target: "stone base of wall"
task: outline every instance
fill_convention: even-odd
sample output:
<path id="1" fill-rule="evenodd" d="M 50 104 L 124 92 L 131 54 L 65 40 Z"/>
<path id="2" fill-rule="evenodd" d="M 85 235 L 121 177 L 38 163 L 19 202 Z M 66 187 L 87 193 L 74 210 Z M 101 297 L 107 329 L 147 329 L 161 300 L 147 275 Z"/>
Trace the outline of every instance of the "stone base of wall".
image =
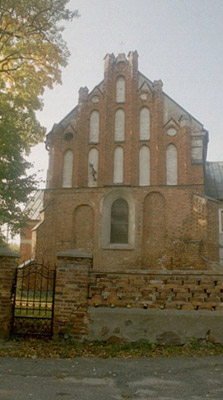
<path id="1" fill-rule="evenodd" d="M 189 343 L 194 338 L 202 340 L 200 341 L 215 343 L 223 343 L 223 332 L 222 328 L 223 318 L 223 314 L 220 310 L 215 312 L 204 310 L 199 310 L 195 311 L 189 310 L 153 310 L 149 309 L 103 308 L 99 308 L 89 307 L 90 324 L 88 334 L 86 339 L 91 341 L 98 340 L 106 341 L 110 339 L 117 340 L 121 339 L 125 341 L 133 342 L 145 340 L 151 343 L 157 343 L 165 345 L 181 345 Z"/>

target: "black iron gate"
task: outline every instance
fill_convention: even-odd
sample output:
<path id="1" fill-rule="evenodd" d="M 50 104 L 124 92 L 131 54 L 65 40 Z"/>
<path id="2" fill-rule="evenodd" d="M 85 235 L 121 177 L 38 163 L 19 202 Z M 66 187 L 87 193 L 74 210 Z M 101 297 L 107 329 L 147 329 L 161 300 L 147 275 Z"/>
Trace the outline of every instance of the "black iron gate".
<path id="1" fill-rule="evenodd" d="M 16 335 L 29 336 L 46 336 L 51 337 L 53 333 L 54 294 L 55 290 L 55 278 L 56 270 L 49 265 L 45 265 L 36 261 L 30 261 L 23 264 L 17 268 L 14 288 L 13 305 L 13 310 L 12 333 Z"/>

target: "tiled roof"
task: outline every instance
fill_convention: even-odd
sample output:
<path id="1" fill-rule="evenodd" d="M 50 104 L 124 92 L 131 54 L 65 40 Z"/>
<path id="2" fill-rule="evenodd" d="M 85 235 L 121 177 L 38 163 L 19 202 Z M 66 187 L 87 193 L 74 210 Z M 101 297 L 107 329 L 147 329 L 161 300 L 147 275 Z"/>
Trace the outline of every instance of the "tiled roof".
<path id="1" fill-rule="evenodd" d="M 43 209 L 43 202 L 44 190 L 37 190 L 32 198 L 31 198 L 26 206 L 25 211 L 28 212 L 28 215 L 31 220 L 38 220 L 40 211 Z"/>
<path id="2" fill-rule="evenodd" d="M 214 198 L 218 200 L 223 200 L 223 162 L 207 162 L 206 164 L 205 177 L 205 191 L 206 195 L 212 198 Z"/>

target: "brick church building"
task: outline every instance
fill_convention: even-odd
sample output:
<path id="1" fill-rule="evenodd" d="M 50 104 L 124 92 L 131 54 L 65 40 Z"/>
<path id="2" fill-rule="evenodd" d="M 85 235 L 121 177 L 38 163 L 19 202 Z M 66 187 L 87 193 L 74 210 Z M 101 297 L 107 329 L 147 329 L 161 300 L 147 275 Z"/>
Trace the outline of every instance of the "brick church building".
<path id="1" fill-rule="evenodd" d="M 138 70 L 138 55 L 136 51 L 127 56 L 120 54 L 116 57 L 112 54 L 105 55 L 104 78 L 89 94 L 88 87 L 80 88 L 78 105 L 59 123 L 54 125 L 46 138 L 46 147 L 49 152 L 49 166 L 47 178 L 47 187 L 38 206 L 41 211 L 32 228 L 32 239 L 28 228 L 21 238 L 21 254 L 26 258 L 36 258 L 54 262 L 58 252 L 76 249 L 93 255 L 93 269 L 98 270 L 122 270 L 127 269 L 154 270 L 209 270 L 220 265 L 223 261 L 223 163 L 212 163 L 206 161 L 208 141 L 208 133 L 200 122 L 180 106 L 163 91 L 161 80 L 152 82 Z"/>

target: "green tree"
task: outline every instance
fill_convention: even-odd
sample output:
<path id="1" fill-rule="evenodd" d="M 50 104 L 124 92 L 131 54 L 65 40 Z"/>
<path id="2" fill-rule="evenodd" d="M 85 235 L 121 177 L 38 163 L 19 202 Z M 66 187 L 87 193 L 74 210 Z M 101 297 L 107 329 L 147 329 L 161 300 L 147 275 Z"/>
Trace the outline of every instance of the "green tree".
<path id="1" fill-rule="evenodd" d="M 45 87 L 52 88 L 54 83 L 61 83 L 61 68 L 66 66 L 69 55 L 68 48 L 62 37 L 63 28 L 62 23 L 71 20 L 79 15 L 77 11 L 70 11 L 67 7 L 68 0 L 0 0 L 0 226 L 7 223 L 11 232 L 15 234 L 24 223 L 26 217 L 21 208 L 21 204 L 26 202 L 29 195 L 35 187 L 35 176 L 28 176 L 28 170 L 31 166 L 23 157 L 28 154 L 32 146 L 43 140 L 45 130 L 37 120 L 35 113 L 43 107 L 42 97 Z"/>

